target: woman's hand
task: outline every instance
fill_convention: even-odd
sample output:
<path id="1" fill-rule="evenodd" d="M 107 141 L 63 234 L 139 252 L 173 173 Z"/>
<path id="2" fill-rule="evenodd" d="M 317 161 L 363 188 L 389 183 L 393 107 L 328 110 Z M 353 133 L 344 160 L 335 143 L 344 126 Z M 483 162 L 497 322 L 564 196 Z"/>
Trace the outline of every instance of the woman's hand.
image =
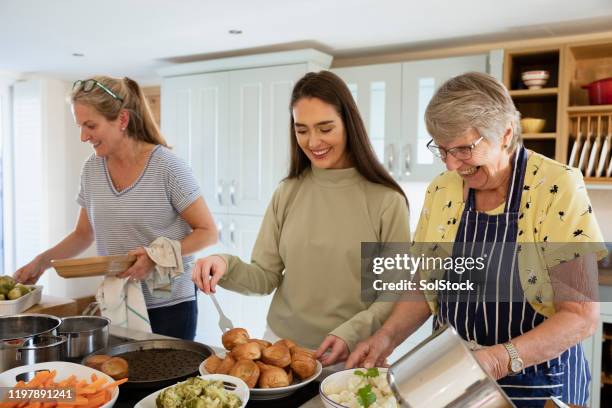
<path id="1" fill-rule="evenodd" d="M 19 282 L 23 284 L 35 284 L 43 273 L 48 267 L 41 256 L 36 256 L 31 262 L 17 270 L 14 275 L 14 278 Z"/>
<path id="2" fill-rule="evenodd" d="M 483 348 L 475 351 L 474 356 L 480 365 L 487 374 L 494 379 L 498 380 L 504 377 L 508 374 L 508 369 L 509 357 L 503 345 L 497 345 Z"/>
<path id="3" fill-rule="evenodd" d="M 379 367 L 387 365 L 386 358 L 390 355 L 394 348 L 393 346 L 392 335 L 383 330 L 378 330 L 376 333 L 364 341 L 358 343 L 355 349 L 350 355 L 346 363 L 346 368 L 352 368 L 362 366 L 366 368 Z"/>
<path id="4" fill-rule="evenodd" d="M 332 335 L 328 335 L 321 344 L 316 353 L 316 357 L 320 360 L 323 366 L 328 366 L 340 361 L 344 361 L 349 355 L 349 349 L 344 340 L 339 337 Z M 327 353 L 328 349 L 330 353 Z"/>
<path id="5" fill-rule="evenodd" d="M 218 282 L 227 270 L 227 265 L 224 259 L 217 255 L 213 255 L 197 260 L 197 261 L 192 271 L 192 280 L 200 290 L 207 294 L 216 293 L 216 286 Z"/>
<path id="6" fill-rule="evenodd" d="M 117 275 L 117 277 L 122 278 L 129 278 L 135 281 L 141 281 L 145 279 L 152 271 L 155 265 L 155 264 L 149 257 L 146 251 L 143 247 L 140 247 L 127 253 L 137 257 L 136 262 L 128 269 L 122 273 Z"/>

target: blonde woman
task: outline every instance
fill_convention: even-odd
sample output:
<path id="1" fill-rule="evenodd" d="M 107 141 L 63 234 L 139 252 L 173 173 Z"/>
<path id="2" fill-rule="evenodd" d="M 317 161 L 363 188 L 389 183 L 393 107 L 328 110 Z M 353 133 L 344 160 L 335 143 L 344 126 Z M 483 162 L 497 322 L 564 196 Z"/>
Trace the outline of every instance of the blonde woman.
<path id="1" fill-rule="evenodd" d="M 75 257 L 96 241 L 98 255 L 119 255 L 129 253 L 137 257 L 136 263 L 119 277 L 143 281 L 152 271 L 154 264 L 144 249 L 160 236 L 180 242 L 184 271 L 173 283 L 170 297 L 161 299 L 152 296 L 145 284 L 141 285 L 153 332 L 186 339 L 194 339 L 197 318 L 196 291 L 190 278 L 193 253 L 216 242 L 217 236 L 215 225 L 195 179 L 188 166 L 170 151 L 155 122 L 139 85 L 131 79 L 97 76 L 92 78 L 75 82 L 70 98 L 76 123 L 80 130 L 81 141 L 91 145 L 94 152 L 86 161 L 82 169 L 80 188 L 77 201 L 81 207 L 74 230 L 55 246 L 43 252 L 16 272 L 15 277 L 19 282 L 34 283 L 50 265 L 50 260 Z"/>

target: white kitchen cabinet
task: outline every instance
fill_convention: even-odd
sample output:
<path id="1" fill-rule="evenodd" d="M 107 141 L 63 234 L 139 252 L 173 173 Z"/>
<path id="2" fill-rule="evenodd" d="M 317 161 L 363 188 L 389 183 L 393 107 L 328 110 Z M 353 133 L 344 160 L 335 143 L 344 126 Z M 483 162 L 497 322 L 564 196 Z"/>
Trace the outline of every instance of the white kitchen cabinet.
<path id="1" fill-rule="evenodd" d="M 346 82 L 353 95 L 374 149 L 378 158 L 392 176 L 397 176 L 399 169 L 398 159 L 401 136 L 401 105 L 402 63 L 396 63 L 343 68 L 331 70 Z"/>
<path id="2" fill-rule="evenodd" d="M 162 89 L 162 113 L 163 133 L 176 154 L 189 163 L 199 184 L 211 212 L 223 212 L 229 204 L 224 188 L 229 178 L 227 174 L 229 146 L 227 139 L 229 124 L 229 72 L 165 78 Z"/>
<path id="3" fill-rule="evenodd" d="M 433 156 L 426 146 L 431 137 L 427 131 L 424 119 L 424 115 L 428 104 L 435 92 L 444 82 L 453 77 L 470 71 L 487 72 L 487 53 L 478 55 L 455 57 L 450 58 L 404 62 L 402 68 L 402 142 L 399 160 L 399 178 L 404 181 L 430 181 L 436 175 L 445 169 L 444 165 L 440 159 Z"/>
<path id="4" fill-rule="evenodd" d="M 280 181 L 288 174 L 290 136 L 289 129 L 290 119 L 289 106 L 291 94 L 295 82 L 307 72 L 304 63 L 284 66 L 259 68 L 247 70 L 230 71 L 229 155 L 225 170 L 229 205 L 228 212 L 233 214 L 256 215 L 263 214 L 274 191 Z"/>

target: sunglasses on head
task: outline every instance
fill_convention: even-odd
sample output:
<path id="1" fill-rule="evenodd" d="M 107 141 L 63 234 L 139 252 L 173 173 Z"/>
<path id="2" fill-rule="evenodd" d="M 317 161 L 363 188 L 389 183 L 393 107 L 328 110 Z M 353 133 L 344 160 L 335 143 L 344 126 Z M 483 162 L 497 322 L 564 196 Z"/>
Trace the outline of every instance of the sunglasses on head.
<path id="1" fill-rule="evenodd" d="M 120 97 L 103 84 L 94 79 L 87 79 L 85 80 L 78 80 L 74 82 L 73 86 L 73 90 L 78 89 L 84 92 L 89 92 L 93 90 L 97 86 L 99 87 L 115 99 L 119 100 L 119 101 L 123 102 L 123 98 Z"/>

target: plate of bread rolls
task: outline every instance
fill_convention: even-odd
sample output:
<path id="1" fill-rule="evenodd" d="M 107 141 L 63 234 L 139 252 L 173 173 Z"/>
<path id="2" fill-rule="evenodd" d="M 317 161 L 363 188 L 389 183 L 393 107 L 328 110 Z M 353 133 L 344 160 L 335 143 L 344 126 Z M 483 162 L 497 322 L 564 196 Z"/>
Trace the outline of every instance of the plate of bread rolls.
<path id="1" fill-rule="evenodd" d="M 300 347 L 291 340 L 283 339 L 273 344 L 264 340 L 250 338 L 248 332 L 242 328 L 236 328 L 223 333 L 222 342 L 226 352 L 218 355 L 213 354 L 201 363 L 200 370 L 201 375 L 214 374 L 226 374 L 240 378 L 247 384 L 250 390 L 250 400 L 265 400 L 282 398 L 291 394 L 317 378 L 321 374 L 322 368 L 321 364 L 315 357 L 315 351 Z"/>

